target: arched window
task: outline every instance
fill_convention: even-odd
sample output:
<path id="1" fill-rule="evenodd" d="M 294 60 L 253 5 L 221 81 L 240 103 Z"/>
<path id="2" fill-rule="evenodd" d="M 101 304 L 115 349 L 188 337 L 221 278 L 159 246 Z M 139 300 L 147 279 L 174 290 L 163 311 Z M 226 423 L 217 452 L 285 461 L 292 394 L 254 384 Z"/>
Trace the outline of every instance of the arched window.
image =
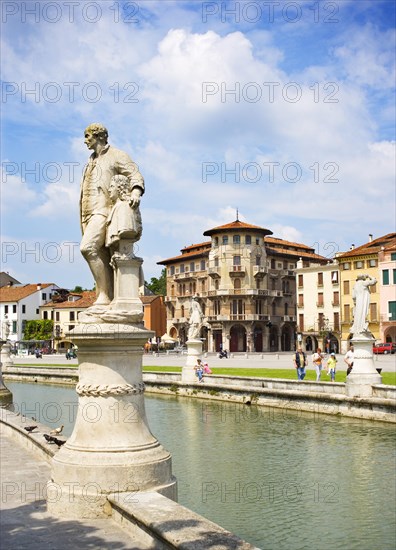
<path id="1" fill-rule="evenodd" d="M 234 289 L 241 289 L 241 279 L 239 278 L 235 278 L 234 281 Z"/>

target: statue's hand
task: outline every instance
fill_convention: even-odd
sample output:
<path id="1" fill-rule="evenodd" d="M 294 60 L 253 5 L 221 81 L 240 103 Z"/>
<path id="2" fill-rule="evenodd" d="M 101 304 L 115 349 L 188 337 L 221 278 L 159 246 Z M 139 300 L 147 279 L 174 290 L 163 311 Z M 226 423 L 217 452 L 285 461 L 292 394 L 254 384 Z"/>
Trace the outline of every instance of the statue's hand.
<path id="1" fill-rule="evenodd" d="M 140 189 L 136 188 L 132 190 L 130 198 L 129 203 L 132 208 L 136 208 L 138 207 L 140 203 L 141 193 Z"/>

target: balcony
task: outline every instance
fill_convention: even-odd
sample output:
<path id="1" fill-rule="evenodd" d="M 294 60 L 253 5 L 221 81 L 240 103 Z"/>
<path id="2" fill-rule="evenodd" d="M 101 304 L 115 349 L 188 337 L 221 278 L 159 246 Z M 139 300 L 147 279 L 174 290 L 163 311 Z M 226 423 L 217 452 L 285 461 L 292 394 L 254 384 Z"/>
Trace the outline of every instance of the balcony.
<path id="1" fill-rule="evenodd" d="M 324 303 L 322 302 L 316 302 L 316 306 L 319 308 L 324 308 Z"/>
<path id="2" fill-rule="evenodd" d="M 209 276 L 213 278 L 220 278 L 220 267 L 218 266 L 216 267 L 209 267 L 208 272 Z"/>
<path id="3" fill-rule="evenodd" d="M 246 274 L 246 270 L 245 266 L 239 265 L 233 265 L 229 267 L 229 275 L 232 276 L 245 276 Z"/>
<path id="4" fill-rule="evenodd" d="M 188 271 L 190 272 L 185 272 L 177 274 L 175 274 L 174 279 L 176 282 L 181 280 L 194 279 L 196 278 L 196 274 L 193 270 L 192 272 Z"/>
<path id="5" fill-rule="evenodd" d="M 283 316 L 282 317 L 282 321 L 285 322 L 296 322 L 296 317 L 294 316 L 285 315 Z"/>
<path id="6" fill-rule="evenodd" d="M 293 277 L 295 276 L 295 272 L 292 270 L 288 270 L 284 269 L 280 271 L 280 276 L 283 277 Z"/>
<path id="7" fill-rule="evenodd" d="M 164 299 L 165 303 L 168 302 L 176 301 L 176 296 L 165 296 Z"/>
<path id="8" fill-rule="evenodd" d="M 253 273 L 254 277 L 261 278 L 263 278 L 268 272 L 268 268 L 264 266 L 253 266 Z"/>
<path id="9" fill-rule="evenodd" d="M 280 297 L 283 295 L 282 291 L 276 291 L 265 289 L 254 289 L 248 288 L 246 289 L 225 289 L 211 290 L 207 292 L 207 296 L 210 298 L 221 296 L 230 296 L 241 295 L 250 296 L 265 297 L 269 296 L 276 297 Z"/>

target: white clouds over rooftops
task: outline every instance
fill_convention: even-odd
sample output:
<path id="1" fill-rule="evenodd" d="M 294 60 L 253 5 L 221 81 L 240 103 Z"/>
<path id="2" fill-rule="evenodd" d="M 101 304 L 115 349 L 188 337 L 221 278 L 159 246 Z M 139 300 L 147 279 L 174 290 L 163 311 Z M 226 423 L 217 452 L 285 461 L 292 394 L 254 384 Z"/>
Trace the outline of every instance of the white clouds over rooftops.
<path id="1" fill-rule="evenodd" d="M 77 199 L 82 166 L 90 154 L 83 144 L 83 129 L 94 120 L 108 125 L 111 143 L 130 152 L 146 179 L 147 191 L 141 203 L 146 225 L 141 244 L 142 254 L 151 258 L 175 255 L 187 240 L 201 241 L 204 229 L 230 221 L 222 215 L 238 208 L 247 221 L 310 244 L 321 230 L 332 233 L 320 237 L 346 243 L 363 241 L 367 233 L 361 218 L 377 225 L 371 232 L 387 233 L 394 226 L 394 212 L 391 206 L 394 180 L 393 106 L 394 32 L 387 24 L 389 3 L 377 2 L 375 7 L 365 1 L 358 3 L 340 3 L 338 24 L 310 23 L 305 3 L 300 3 L 306 18 L 295 25 L 276 19 L 273 24 L 239 22 L 212 16 L 204 24 L 201 11 L 194 2 L 139 3 L 138 24 L 114 21 L 115 13 L 104 9 L 102 18 L 91 25 L 78 16 L 72 25 L 66 18 L 54 23 L 23 24 L 10 17 L 3 34 L 3 83 L 6 129 L 3 138 L 6 160 L 3 177 L 7 210 L 24 214 L 21 219 L 7 214 L 7 235 L 20 235 L 23 230 L 34 239 L 53 231 L 63 238 L 78 241 Z M 71 182 L 65 173 L 55 181 L 45 176 L 45 165 L 77 162 Z M 87 283 L 67 268 L 61 286 L 90 285 L 88 269 L 84 273 Z M 28 173 L 24 182 L 22 176 L 23 163 L 29 169 L 39 163 L 39 177 Z"/>

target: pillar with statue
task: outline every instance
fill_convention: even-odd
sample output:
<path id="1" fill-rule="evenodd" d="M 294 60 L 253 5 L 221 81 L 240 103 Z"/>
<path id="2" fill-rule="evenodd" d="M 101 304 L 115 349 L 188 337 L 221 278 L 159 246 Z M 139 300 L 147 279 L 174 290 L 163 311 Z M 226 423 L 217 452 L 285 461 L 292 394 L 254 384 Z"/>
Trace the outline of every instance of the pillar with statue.
<path id="1" fill-rule="evenodd" d="M 193 296 L 191 303 L 188 334 L 188 338 L 186 343 L 187 347 L 187 356 L 186 363 L 182 369 L 182 382 L 187 383 L 194 383 L 196 380 L 194 367 L 197 363 L 197 360 L 202 358 L 203 345 L 201 335 L 201 330 L 203 326 L 208 326 L 210 328 L 204 317 L 200 303 L 197 296 Z"/>
<path id="2" fill-rule="evenodd" d="M 2 331 L 2 337 L 0 341 L 1 352 L 0 353 L 0 407 L 7 407 L 11 405 L 13 401 L 13 397 L 12 393 L 5 385 L 3 380 L 2 371 L 4 367 L 11 366 L 14 364 L 11 355 L 11 347 L 9 342 L 8 337 L 10 333 L 10 321 L 7 320 L 3 322 Z"/>
<path id="3" fill-rule="evenodd" d="M 144 344 L 154 334 L 143 327 L 143 306 L 138 294 L 142 280 L 142 259 L 135 255 L 134 246 L 142 234 L 142 223 L 139 209 L 140 199 L 144 192 L 144 181 L 137 166 L 126 153 L 108 145 L 108 130 L 100 124 L 91 124 L 85 131 L 85 144 L 93 151 L 83 175 L 81 186 L 81 222 L 82 232 L 81 251 L 89 266 L 95 281 L 97 297 L 95 303 L 78 317 L 78 323 L 68 336 L 79 349 L 78 409 L 73 433 L 53 459 L 51 481 L 48 486 L 48 509 L 52 514 L 67 518 L 95 518 L 108 516 L 107 495 L 118 492 L 118 499 L 131 492 L 157 491 L 172 499 L 177 500 L 177 483 L 172 474 L 171 457 L 151 432 L 146 419 L 142 373 L 142 357 Z"/>
<path id="4" fill-rule="evenodd" d="M 367 320 L 370 302 L 370 286 L 376 284 L 377 280 L 366 274 L 357 277 L 353 290 L 352 296 L 354 304 L 353 313 L 353 323 L 351 327 L 352 339 L 351 341 L 354 347 L 354 358 L 352 372 L 347 376 L 346 385 L 346 391 L 348 396 L 355 397 L 370 397 L 373 393 L 373 384 L 382 384 L 382 378 L 375 368 L 373 352 L 373 345 L 375 340 L 368 328 L 369 324 Z"/>

